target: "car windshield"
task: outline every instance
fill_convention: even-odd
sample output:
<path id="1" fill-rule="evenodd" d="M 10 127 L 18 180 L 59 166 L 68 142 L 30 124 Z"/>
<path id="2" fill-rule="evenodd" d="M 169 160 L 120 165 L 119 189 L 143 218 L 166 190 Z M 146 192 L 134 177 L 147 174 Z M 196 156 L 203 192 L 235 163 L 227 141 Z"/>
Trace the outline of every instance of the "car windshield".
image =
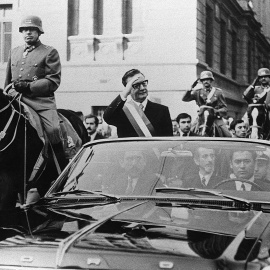
<path id="1" fill-rule="evenodd" d="M 74 159 L 52 187 L 47 195 L 59 192 L 68 192 L 74 190 L 94 191 L 112 195 L 156 195 L 158 189 L 168 188 L 205 189 L 221 191 L 234 190 L 241 195 L 248 192 L 255 194 L 254 198 L 258 198 L 257 193 L 270 191 L 270 175 L 269 168 L 270 144 L 245 140 L 240 141 L 227 139 L 214 139 L 196 138 L 198 139 L 176 140 L 171 139 L 155 140 L 123 140 L 85 145 L 83 149 Z"/>

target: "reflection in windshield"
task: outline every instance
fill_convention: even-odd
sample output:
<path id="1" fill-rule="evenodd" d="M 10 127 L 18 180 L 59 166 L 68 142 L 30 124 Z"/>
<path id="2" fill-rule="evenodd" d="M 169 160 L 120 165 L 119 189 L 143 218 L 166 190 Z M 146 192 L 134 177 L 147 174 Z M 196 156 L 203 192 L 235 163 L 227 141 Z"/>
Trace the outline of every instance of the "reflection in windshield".
<path id="1" fill-rule="evenodd" d="M 146 195 L 155 194 L 155 187 L 192 188 L 226 190 L 253 191 L 270 191 L 270 183 L 269 164 L 270 150 L 268 146 L 263 144 L 258 143 L 226 141 L 151 141 L 115 142 L 108 144 L 102 144 L 86 147 L 62 177 L 61 180 L 50 192 L 69 191 L 79 189 L 105 193 L 115 195 Z"/>

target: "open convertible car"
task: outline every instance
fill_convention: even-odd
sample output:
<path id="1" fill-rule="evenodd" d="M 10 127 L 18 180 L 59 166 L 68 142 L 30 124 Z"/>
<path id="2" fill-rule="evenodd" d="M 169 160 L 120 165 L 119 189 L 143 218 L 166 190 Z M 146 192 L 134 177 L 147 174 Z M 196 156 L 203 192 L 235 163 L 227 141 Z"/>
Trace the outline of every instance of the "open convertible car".
<path id="1" fill-rule="evenodd" d="M 71 161 L 43 198 L 36 203 L 11 210 L 0 212 L 0 269 L 10 270 L 15 269 L 186 269 L 270 269 L 270 170 L 269 166 L 270 154 L 270 142 L 262 140 L 258 141 L 217 138 L 190 137 L 186 139 L 180 138 L 138 138 L 102 140 L 86 144 Z"/>

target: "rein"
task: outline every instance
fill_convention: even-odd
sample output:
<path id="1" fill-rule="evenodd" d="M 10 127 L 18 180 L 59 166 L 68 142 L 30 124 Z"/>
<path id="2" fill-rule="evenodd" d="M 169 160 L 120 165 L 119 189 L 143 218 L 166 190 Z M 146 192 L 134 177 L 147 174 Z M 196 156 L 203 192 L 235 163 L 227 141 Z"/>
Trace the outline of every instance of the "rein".
<path id="1" fill-rule="evenodd" d="M 25 117 L 21 112 L 21 108 L 19 106 L 20 110 L 20 111 L 17 111 L 12 104 L 12 103 L 16 97 L 14 97 L 7 105 L 0 110 L 0 113 L 3 112 L 11 106 L 12 111 L 10 116 L 4 128 L 0 133 L 0 141 L 5 137 L 6 133 L 7 130 L 12 122 L 13 118 L 16 112 L 19 116 L 16 124 L 14 134 L 11 140 L 4 148 L 0 149 L 0 152 L 2 152 L 8 148 L 13 142 L 16 136 L 19 122 L 21 116 Z"/>

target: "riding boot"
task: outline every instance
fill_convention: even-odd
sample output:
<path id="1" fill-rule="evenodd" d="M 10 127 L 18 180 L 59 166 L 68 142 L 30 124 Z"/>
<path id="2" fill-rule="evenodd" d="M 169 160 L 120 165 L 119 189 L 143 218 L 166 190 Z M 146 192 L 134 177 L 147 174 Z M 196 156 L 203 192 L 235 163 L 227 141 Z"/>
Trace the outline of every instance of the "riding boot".
<path id="1" fill-rule="evenodd" d="M 62 142 L 60 142 L 56 144 L 52 144 L 52 147 L 58 162 L 61 170 L 62 171 L 68 163 L 68 159 L 66 159 L 66 158 Z"/>

